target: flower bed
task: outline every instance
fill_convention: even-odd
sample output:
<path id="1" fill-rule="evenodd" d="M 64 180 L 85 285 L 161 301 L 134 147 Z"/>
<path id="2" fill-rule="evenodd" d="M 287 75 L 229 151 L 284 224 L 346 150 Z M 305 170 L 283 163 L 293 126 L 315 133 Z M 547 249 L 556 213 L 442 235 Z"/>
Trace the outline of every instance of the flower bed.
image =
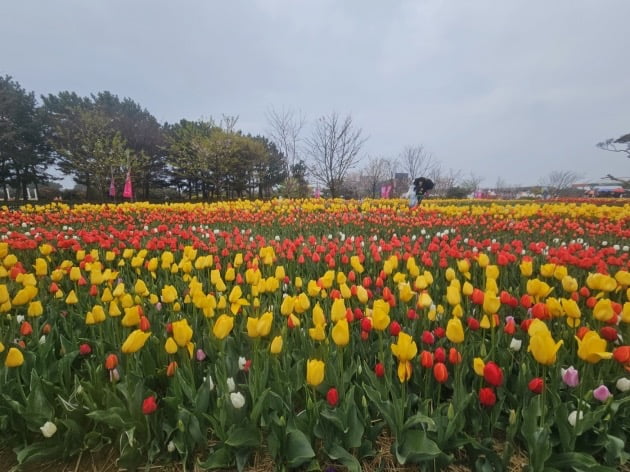
<path id="1" fill-rule="evenodd" d="M 335 462 L 354 471 L 377 454 L 382 437 L 391 438 L 391 453 L 397 462 L 440 470 L 463 454 L 478 468 L 505 468 L 515 448 L 527 450 L 531 470 L 615 470 L 627 461 L 626 441 L 630 428 L 630 271 L 630 205 L 594 200 L 544 203 L 430 201 L 411 211 L 402 200 L 343 201 L 318 199 L 169 205 L 144 204 L 24 207 L 17 211 L 0 210 L 0 376 L 0 431 L 21 462 L 68 457 L 114 445 L 120 453 L 119 465 L 129 468 L 167 458 L 208 468 L 244 468 L 256 452 L 264 450 L 279 467 L 311 467 Z"/>

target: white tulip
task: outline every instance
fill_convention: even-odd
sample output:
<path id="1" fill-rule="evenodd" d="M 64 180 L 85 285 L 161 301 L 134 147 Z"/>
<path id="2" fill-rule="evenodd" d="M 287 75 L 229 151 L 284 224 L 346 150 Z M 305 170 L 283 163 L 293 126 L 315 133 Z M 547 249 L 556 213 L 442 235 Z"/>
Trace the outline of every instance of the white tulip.
<path id="1" fill-rule="evenodd" d="M 235 383 L 233 378 L 231 377 L 230 376 L 227 380 L 227 384 L 228 390 L 229 392 L 233 392 L 235 389 Z"/>
<path id="2" fill-rule="evenodd" d="M 40 427 L 40 429 L 42 433 L 45 438 L 49 438 L 53 436 L 57 431 L 57 428 L 55 424 L 49 421 L 47 421 L 44 425 Z"/>
<path id="3" fill-rule="evenodd" d="M 623 377 L 619 379 L 618 379 L 616 383 L 616 387 L 618 390 L 622 392 L 626 392 L 630 390 L 630 379 Z"/>
<path id="4" fill-rule="evenodd" d="M 240 409 L 241 408 L 245 405 L 245 397 L 239 392 L 232 392 L 234 393 L 230 393 L 230 400 L 234 408 Z"/>
<path id="5" fill-rule="evenodd" d="M 568 416 L 568 421 L 571 426 L 575 427 L 577 420 L 578 414 L 577 410 L 573 410 Z M 580 414 L 579 419 L 582 420 L 584 415 L 581 411 Z"/>
<path id="6" fill-rule="evenodd" d="M 516 352 L 520 351 L 520 350 L 522 346 L 522 340 L 517 339 L 513 337 L 509 346 L 511 350 Z"/>

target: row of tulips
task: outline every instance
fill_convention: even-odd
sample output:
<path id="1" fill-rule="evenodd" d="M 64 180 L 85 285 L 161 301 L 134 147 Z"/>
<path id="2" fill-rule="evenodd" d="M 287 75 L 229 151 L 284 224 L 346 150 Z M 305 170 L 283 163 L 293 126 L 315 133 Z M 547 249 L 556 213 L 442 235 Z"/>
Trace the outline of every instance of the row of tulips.
<path id="1" fill-rule="evenodd" d="M 356 471 L 364 461 L 376 460 L 383 438 L 390 438 L 396 461 L 439 471 L 463 455 L 478 468 L 506 468 L 515 447 L 528 451 L 531 470 L 614 470 L 627 460 L 626 440 L 630 430 L 630 264 L 629 260 L 630 206 L 572 202 L 478 205 L 437 202 L 410 211 L 403 201 L 286 200 L 192 205 L 53 206 L 0 212 L 0 370 L 0 427 L 21 463 L 73 455 L 113 445 L 119 450 L 121 466 L 129 468 L 167 458 L 206 468 L 244 468 L 256 453 L 269 455 L 281 469 L 337 463 Z"/>

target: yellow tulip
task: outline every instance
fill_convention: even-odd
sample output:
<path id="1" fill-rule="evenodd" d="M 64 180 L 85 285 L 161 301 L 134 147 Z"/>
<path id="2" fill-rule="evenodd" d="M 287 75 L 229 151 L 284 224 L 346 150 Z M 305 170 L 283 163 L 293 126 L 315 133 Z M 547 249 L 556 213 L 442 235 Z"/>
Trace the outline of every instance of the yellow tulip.
<path id="1" fill-rule="evenodd" d="M 468 282 L 464 282 L 463 286 L 462 287 L 462 293 L 466 296 L 470 296 L 473 292 L 474 288 L 472 284 Z"/>
<path id="2" fill-rule="evenodd" d="M 551 316 L 554 317 L 559 317 L 563 315 L 563 311 L 561 303 L 558 299 L 553 297 L 549 297 L 546 301 L 545 303 L 548 309 Z"/>
<path id="3" fill-rule="evenodd" d="M 165 285 L 161 290 L 161 296 L 160 298 L 163 303 L 173 303 L 177 299 L 178 295 L 177 289 L 172 285 Z"/>
<path id="4" fill-rule="evenodd" d="M 82 276 L 80 268 L 75 266 L 70 269 L 69 277 L 71 281 L 76 281 L 80 280 Z"/>
<path id="5" fill-rule="evenodd" d="M 74 304 L 78 303 L 78 298 L 74 290 L 71 290 L 67 297 L 66 298 L 65 302 L 68 304 Z"/>
<path id="6" fill-rule="evenodd" d="M 568 275 L 565 275 L 561 280 L 562 286 L 565 291 L 569 292 L 573 292 L 577 291 L 578 287 L 578 283 L 576 279 Z"/>
<path id="7" fill-rule="evenodd" d="M 178 348 L 177 344 L 173 338 L 174 337 L 168 337 L 165 343 L 165 351 L 169 354 L 173 354 L 177 353 L 178 349 Z"/>
<path id="8" fill-rule="evenodd" d="M 10 368 L 17 367 L 21 366 L 24 362 L 24 357 L 21 351 L 14 347 L 10 347 L 4 362 L 5 366 Z"/>
<path id="9" fill-rule="evenodd" d="M 398 336 L 397 343 L 395 344 L 391 344 L 391 348 L 392 352 L 397 358 L 401 362 L 409 361 L 414 358 L 417 353 L 417 346 L 415 342 L 412 337 L 408 334 L 401 331 Z"/>
<path id="10" fill-rule="evenodd" d="M 556 266 L 556 265 L 552 263 L 548 263 L 540 266 L 540 275 L 547 278 L 552 277 L 554 273 Z"/>
<path id="11" fill-rule="evenodd" d="M 143 347 L 147 340 L 150 336 L 151 332 L 145 332 L 139 329 L 137 329 L 131 332 L 123 344 L 121 348 L 122 353 L 127 354 L 136 352 Z"/>
<path id="12" fill-rule="evenodd" d="M 484 312 L 488 314 L 493 314 L 497 313 L 501 305 L 500 299 L 495 292 L 490 291 L 486 291 L 484 295 L 483 308 Z"/>
<path id="13" fill-rule="evenodd" d="M 137 295 L 144 296 L 148 295 L 149 291 L 145 283 L 142 279 L 137 279 L 137 280 L 134 286 L 134 291 Z"/>
<path id="14" fill-rule="evenodd" d="M 470 270 L 470 262 L 466 259 L 461 259 L 457 261 L 457 265 L 459 272 L 465 274 L 469 272 Z"/>
<path id="15" fill-rule="evenodd" d="M 130 327 L 137 326 L 140 322 L 140 315 L 139 308 L 138 305 L 123 309 L 125 313 L 121 321 L 121 325 L 125 327 Z"/>
<path id="16" fill-rule="evenodd" d="M 551 335 L 548 331 L 540 331 L 530 337 L 528 352 L 531 352 L 535 360 L 539 363 L 545 365 L 550 365 L 556 362 L 557 356 L 557 352 L 563 343 L 563 340 L 555 342 Z"/>
<path id="17" fill-rule="evenodd" d="M 172 328 L 173 338 L 179 347 L 185 347 L 191 340 L 193 335 L 193 331 L 186 319 L 182 319 L 171 323 Z"/>
<path id="18" fill-rule="evenodd" d="M 620 316 L 621 321 L 625 323 L 630 323 L 630 302 L 626 302 L 623 306 Z"/>
<path id="19" fill-rule="evenodd" d="M 581 340 L 576 337 L 578 344 L 578 348 L 577 355 L 583 360 L 589 363 L 596 363 L 603 359 L 609 359 L 612 357 L 612 353 L 606 351 L 607 343 L 605 339 L 601 338 L 596 331 L 588 331 Z"/>
<path id="20" fill-rule="evenodd" d="M 257 331 L 261 337 L 267 336 L 270 332 L 272 327 L 273 320 L 273 316 L 272 312 L 268 311 L 262 315 L 258 321 L 257 326 Z"/>
<path id="21" fill-rule="evenodd" d="M 10 300 L 10 295 L 6 285 L 4 284 L 0 284 L 0 304 L 4 304 Z"/>
<path id="22" fill-rule="evenodd" d="M 408 381 L 411 377 L 413 368 L 411 362 L 407 361 L 402 361 L 398 363 L 397 373 L 398 377 L 401 383 Z"/>
<path id="23" fill-rule="evenodd" d="M 620 270 L 616 272 L 614 277 L 618 284 L 624 287 L 630 286 L 630 272 L 629 272 L 625 270 Z"/>
<path id="24" fill-rule="evenodd" d="M 294 309 L 296 313 L 302 313 L 309 309 L 310 307 L 310 301 L 308 297 L 305 293 L 301 293 L 296 297 L 294 305 Z"/>
<path id="25" fill-rule="evenodd" d="M 450 282 L 456 278 L 456 274 L 453 268 L 449 267 L 448 267 L 445 272 L 445 279 Z"/>
<path id="26" fill-rule="evenodd" d="M 234 318 L 231 316 L 223 314 L 217 318 L 213 327 L 213 333 L 216 338 L 221 340 L 225 338 L 229 335 L 233 328 L 234 322 Z"/>
<path id="27" fill-rule="evenodd" d="M 313 328 L 309 328 L 308 332 L 312 340 L 317 341 L 322 341 L 326 339 L 325 326 L 325 325 L 316 324 Z"/>
<path id="28" fill-rule="evenodd" d="M 562 298 L 561 301 L 562 308 L 568 317 L 573 318 L 580 318 L 581 314 L 580 309 L 577 303 L 572 299 L 566 299 Z"/>
<path id="29" fill-rule="evenodd" d="M 462 323 L 459 318 L 452 318 L 448 321 L 446 331 L 446 335 L 449 340 L 454 343 L 460 343 L 464 341 L 464 332 Z"/>
<path id="30" fill-rule="evenodd" d="M 317 326 L 318 325 L 325 325 L 326 323 L 326 319 L 323 310 L 318 302 L 313 309 L 312 314 L 313 324 Z"/>
<path id="31" fill-rule="evenodd" d="M 48 271 L 48 265 L 46 261 L 42 258 L 37 258 L 35 262 L 34 269 L 35 267 L 35 275 L 39 276 L 43 276 L 47 275 Z"/>
<path id="32" fill-rule="evenodd" d="M 349 342 L 349 327 L 348 322 L 345 318 L 336 322 L 332 330 L 332 338 L 336 345 L 342 347 L 346 346 Z"/>
<path id="33" fill-rule="evenodd" d="M 482 268 L 485 268 L 489 263 L 489 256 L 484 253 L 480 253 L 478 256 L 477 261 L 478 265 Z"/>
<path id="34" fill-rule="evenodd" d="M 41 316 L 43 313 L 43 307 L 41 301 L 37 300 L 39 301 L 34 301 L 30 302 L 28 307 L 27 314 L 30 317 L 34 317 Z"/>
<path id="35" fill-rule="evenodd" d="M 331 312 L 331 321 L 336 322 L 342 319 L 345 319 L 346 315 L 346 308 L 344 300 L 340 298 L 334 300 L 332 305 Z"/>
<path id="36" fill-rule="evenodd" d="M 595 305 L 593 309 L 593 315 L 596 319 L 600 321 L 605 322 L 609 321 L 614 316 L 614 312 L 611 301 L 610 299 L 600 299 Z"/>
<path id="37" fill-rule="evenodd" d="M 225 273 L 224 277 L 225 281 L 230 282 L 234 281 L 236 277 L 236 273 L 234 268 L 232 267 L 228 267 L 225 272 Z"/>
<path id="38" fill-rule="evenodd" d="M 278 335 L 273 339 L 270 346 L 270 350 L 271 354 L 278 354 L 282 352 L 283 346 L 283 340 L 282 336 Z"/>
<path id="39" fill-rule="evenodd" d="M 553 273 L 553 277 L 557 280 L 562 281 L 564 277 L 568 276 L 568 270 L 566 266 L 558 265 L 554 269 Z"/>
<path id="40" fill-rule="evenodd" d="M 366 289 L 361 285 L 359 285 L 358 287 L 357 285 L 357 290 L 356 295 L 359 302 L 364 304 L 368 302 L 368 293 Z"/>
<path id="41" fill-rule="evenodd" d="M 399 293 L 399 298 L 402 302 L 406 303 L 410 301 L 415 295 L 415 292 L 412 291 L 411 286 L 407 283 L 401 283 L 398 285 Z"/>
<path id="42" fill-rule="evenodd" d="M 277 280 L 282 281 L 283 281 L 286 275 L 285 270 L 283 266 L 276 266 L 274 275 Z"/>
<path id="43" fill-rule="evenodd" d="M 595 290 L 607 292 L 612 292 L 617 286 L 617 281 L 612 277 L 605 274 L 597 273 L 589 274 L 586 281 L 587 285 L 590 289 Z"/>
<path id="44" fill-rule="evenodd" d="M 500 273 L 499 268 L 497 265 L 487 265 L 485 269 L 485 272 L 486 278 L 493 279 L 495 280 L 498 279 Z"/>
<path id="45" fill-rule="evenodd" d="M 283 299 L 280 309 L 281 314 L 285 316 L 289 316 L 293 311 L 295 303 L 295 298 L 290 295 L 286 295 Z"/>
<path id="46" fill-rule="evenodd" d="M 522 276 L 526 277 L 530 277 L 532 275 L 533 271 L 533 264 L 531 260 L 523 260 L 519 265 L 520 271 Z"/>
<path id="47" fill-rule="evenodd" d="M 458 288 L 454 286 L 448 286 L 446 290 L 446 295 L 447 301 L 452 307 L 461 303 L 461 296 L 460 292 Z"/>
<path id="48" fill-rule="evenodd" d="M 100 305 L 96 305 L 92 308 L 91 312 L 95 323 L 99 323 L 105 321 L 106 317 L 104 310 L 104 308 Z"/>
<path id="49" fill-rule="evenodd" d="M 108 312 L 109 316 L 112 317 L 117 317 L 121 315 L 122 313 L 116 301 L 112 301 L 109 305 Z"/>
<path id="50" fill-rule="evenodd" d="M 324 379 L 325 373 L 325 364 L 322 360 L 310 359 L 307 362 L 306 380 L 307 384 L 311 386 L 316 387 L 322 383 Z"/>
<path id="51" fill-rule="evenodd" d="M 383 331 L 389 326 L 390 320 L 389 314 L 390 306 L 388 303 L 381 299 L 374 301 L 372 313 L 372 324 L 373 328 L 379 331 Z"/>
<path id="52" fill-rule="evenodd" d="M 476 357 L 473 361 L 473 369 L 478 376 L 483 376 L 484 374 L 485 363 L 484 362 L 480 357 Z"/>

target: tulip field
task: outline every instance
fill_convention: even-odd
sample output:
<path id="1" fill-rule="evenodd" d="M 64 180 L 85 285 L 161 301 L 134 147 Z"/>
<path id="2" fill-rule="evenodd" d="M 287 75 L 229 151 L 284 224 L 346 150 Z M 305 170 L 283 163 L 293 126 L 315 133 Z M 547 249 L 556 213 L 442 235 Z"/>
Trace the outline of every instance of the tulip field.
<path id="1" fill-rule="evenodd" d="M 630 420 L 630 202 L 622 199 L 530 202 L 430 200 L 410 210 L 405 200 L 281 200 L 195 204 L 47 205 L 0 209 L 0 445 L 13 450 L 18 464 L 71 459 L 87 453 L 114 448 L 119 467 L 131 470 L 155 463 L 178 463 L 186 470 L 247 469 L 263 458 L 277 470 L 381 470 L 410 466 L 415 470 L 445 470 L 454 464 L 481 471 L 506 470 L 517 451 L 531 471 L 613 471 L 628 467 Z"/>

